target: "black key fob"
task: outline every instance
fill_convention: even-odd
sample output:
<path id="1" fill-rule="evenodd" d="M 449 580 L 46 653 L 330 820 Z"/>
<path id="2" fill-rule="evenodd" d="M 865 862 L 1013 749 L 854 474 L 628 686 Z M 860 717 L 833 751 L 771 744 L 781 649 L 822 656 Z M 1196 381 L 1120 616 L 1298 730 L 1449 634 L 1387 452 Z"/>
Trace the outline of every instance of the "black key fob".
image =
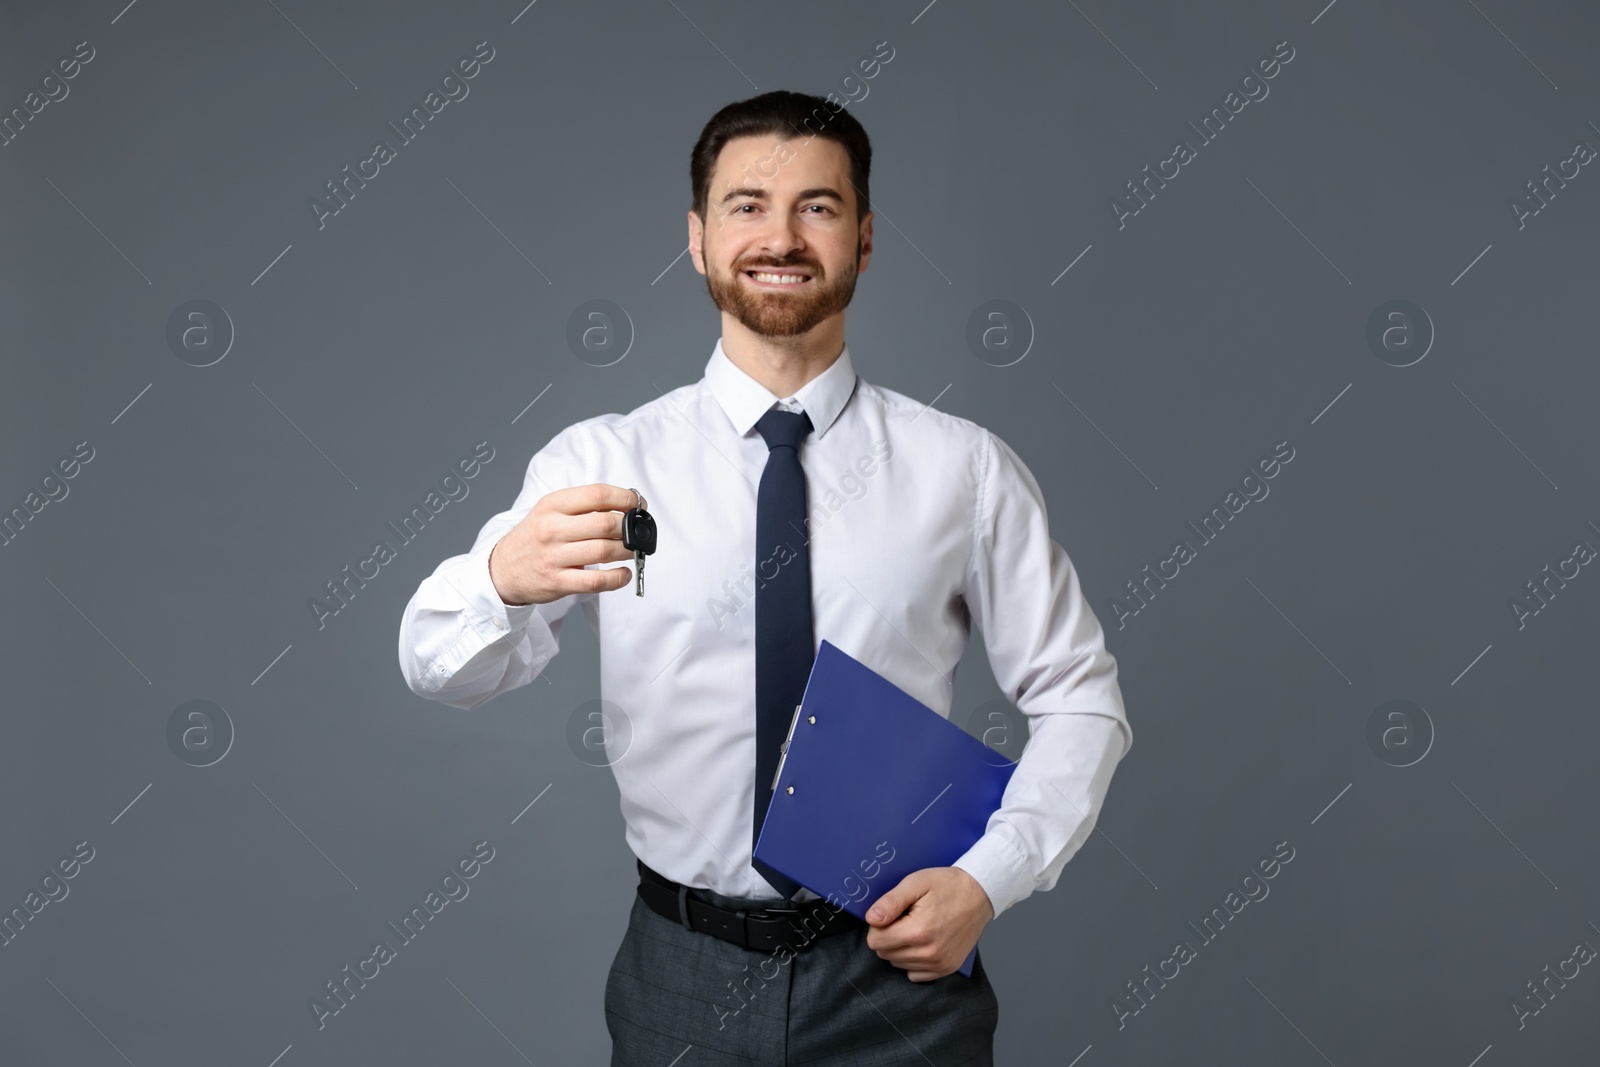
<path id="1" fill-rule="evenodd" d="M 624 547 L 631 551 L 647 555 L 655 553 L 657 541 L 657 530 L 655 521 L 648 511 L 637 507 L 624 513 L 622 532 Z"/>

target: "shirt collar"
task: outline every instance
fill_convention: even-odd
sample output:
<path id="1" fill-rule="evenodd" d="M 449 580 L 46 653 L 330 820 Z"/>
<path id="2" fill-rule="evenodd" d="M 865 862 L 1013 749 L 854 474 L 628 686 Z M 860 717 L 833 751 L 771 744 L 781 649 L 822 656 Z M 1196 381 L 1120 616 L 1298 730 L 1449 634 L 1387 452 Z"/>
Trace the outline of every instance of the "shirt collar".
<path id="1" fill-rule="evenodd" d="M 751 430 L 762 415 L 781 399 L 734 364 L 728 357 L 719 338 L 705 369 L 706 381 L 737 434 L 743 436 Z M 855 389 L 857 377 L 846 345 L 834 363 L 799 389 L 794 396 L 810 418 L 816 435 L 819 439 L 835 421 Z"/>

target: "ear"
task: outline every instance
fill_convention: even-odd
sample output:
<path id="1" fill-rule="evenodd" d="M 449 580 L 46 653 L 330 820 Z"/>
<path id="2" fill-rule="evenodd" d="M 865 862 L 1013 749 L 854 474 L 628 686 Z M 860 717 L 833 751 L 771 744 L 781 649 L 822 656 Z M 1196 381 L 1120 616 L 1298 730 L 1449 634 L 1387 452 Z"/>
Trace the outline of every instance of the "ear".
<path id="1" fill-rule="evenodd" d="M 698 214 L 691 208 L 687 213 L 688 235 L 688 243 L 692 261 L 696 270 L 703 275 L 707 274 L 703 251 L 703 244 L 705 227 Z"/>

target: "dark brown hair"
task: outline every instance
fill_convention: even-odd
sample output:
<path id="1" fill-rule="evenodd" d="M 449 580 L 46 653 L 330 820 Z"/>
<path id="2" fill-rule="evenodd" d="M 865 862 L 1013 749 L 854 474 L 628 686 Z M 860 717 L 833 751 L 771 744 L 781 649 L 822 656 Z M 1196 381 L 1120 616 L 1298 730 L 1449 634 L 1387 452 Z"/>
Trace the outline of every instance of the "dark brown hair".
<path id="1" fill-rule="evenodd" d="M 778 89 L 725 106 L 714 115 L 702 131 L 691 153 L 692 208 L 704 222 L 707 214 L 711 175 L 722 148 L 731 139 L 750 136 L 825 137 L 842 144 L 850 160 L 850 179 L 856 191 L 857 222 L 872 210 L 868 193 L 872 146 L 864 129 L 842 103 L 837 109 L 825 98 Z"/>

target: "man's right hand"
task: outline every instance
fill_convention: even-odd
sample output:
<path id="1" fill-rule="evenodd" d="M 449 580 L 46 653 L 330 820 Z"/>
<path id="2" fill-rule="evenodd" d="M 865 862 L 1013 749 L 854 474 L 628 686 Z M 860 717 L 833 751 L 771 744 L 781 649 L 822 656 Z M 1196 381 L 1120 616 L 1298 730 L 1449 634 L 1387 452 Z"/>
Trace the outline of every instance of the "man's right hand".
<path id="1" fill-rule="evenodd" d="M 633 580 L 630 567 L 585 569 L 586 565 L 623 561 L 635 557 L 621 542 L 623 513 L 634 508 L 637 499 L 631 489 L 600 483 L 557 490 L 542 497 L 521 521 L 492 548 L 489 567 L 491 579 L 502 601 L 509 605 L 548 603 L 573 593 L 594 593 L 623 588 Z"/>

